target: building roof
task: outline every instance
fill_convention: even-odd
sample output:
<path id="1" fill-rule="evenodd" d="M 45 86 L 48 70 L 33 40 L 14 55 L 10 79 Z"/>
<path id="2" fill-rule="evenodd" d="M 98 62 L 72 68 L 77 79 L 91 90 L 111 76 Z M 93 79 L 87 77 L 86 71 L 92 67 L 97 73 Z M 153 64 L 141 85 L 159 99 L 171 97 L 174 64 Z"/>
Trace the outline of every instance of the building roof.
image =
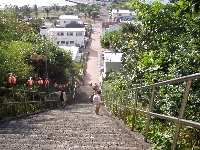
<path id="1" fill-rule="evenodd" d="M 132 13 L 132 15 L 136 15 L 135 11 L 123 10 L 119 10 L 118 14 L 119 13 L 120 14 L 128 14 Z M 117 14 L 117 13 L 117 9 L 113 9 L 112 12 L 113 13 Z"/>
<path id="2" fill-rule="evenodd" d="M 58 18 L 61 20 L 68 20 L 72 19 L 79 20 L 78 16 L 72 15 L 62 15 Z"/>
<path id="3" fill-rule="evenodd" d="M 72 59 L 75 60 L 77 55 L 79 51 L 79 47 L 74 46 L 68 47 L 70 46 L 59 46 L 59 48 L 61 48 L 65 50 L 70 51 L 72 56 Z"/>
<path id="4" fill-rule="evenodd" d="M 47 31 L 50 32 L 67 32 L 74 31 L 85 32 L 85 28 L 51 28 Z"/>
<path id="5" fill-rule="evenodd" d="M 84 25 L 83 24 L 73 23 L 69 23 L 71 24 L 67 24 L 66 23 L 65 28 L 84 28 Z"/>
<path id="6" fill-rule="evenodd" d="M 124 53 L 117 53 L 109 52 L 105 52 L 104 57 L 104 61 L 107 62 L 121 62 L 122 54 Z"/>
<path id="7" fill-rule="evenodd" d="M 121 22 L 102 22 L 102 28 L 109 28 L 109 25 L 121 24 L 119 23 Z"/>

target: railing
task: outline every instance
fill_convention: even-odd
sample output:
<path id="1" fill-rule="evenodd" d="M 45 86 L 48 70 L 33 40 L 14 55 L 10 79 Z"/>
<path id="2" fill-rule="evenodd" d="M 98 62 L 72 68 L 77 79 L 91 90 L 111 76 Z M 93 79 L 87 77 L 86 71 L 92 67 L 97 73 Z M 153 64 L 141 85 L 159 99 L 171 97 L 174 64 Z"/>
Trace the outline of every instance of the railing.
<path id="1" fill-rule="evenodd" d="M 200 73 L 195 74 L 191 75 L 188 76 L 170 80 L 150 85 L 140 87 L 128 90 L 124 90 L 120 92 L 111 94 L 106 93 L 106 92 L 102 95 L 104 102 L 104 106 L 110 111 L 118 111 L 118 117 L 124 120 L 125 125 L 127 121 L 126 119 L 128 110 L 132 112 L 132 130 L 134 130 L 136 115 L 137 113 L 141 113 L 147 116 L 145 134 L 144 141 L 147 142 L 151 117 L 152 116 L 162 119 L 175 122 L 176 123 L 174 137 L 173 135 L 173 140 L 171 148 L 171 150 L 175 150 L 177 143 L 178 138 L 181 125 L 185 125 L 200 129 L 200 123 L 198 122 L 188 120 L 184 119 L 184 114 L 189 94 L 192 81 L 193 80 L 200 78 Z M 153 112 L 153 108 L 155 93 L 156 89 L 163 86 L 180 83 L 182 83 L 185 82 L 184 91 L 182 98 L 181 107 L 176 109 L 178 110 L 179 109 L 178 117 L 171 116 L 169 115 L 165 115 Z M 150 97 L 148 101 L 149 101 L 148 106 L 150 107 L 146 110 L 137 108 L 138 98 L 138 96 L 139 92 L 146 89 L 150 89 L 149 92 Z M 131 102 L 128 101 L 130 93 L 133 93 L 134 97 L 135 98 L 131 97 Z M 123 93 L 126 97 L 122 105 L 122 97 Z M 117 101 L 118 98 L 118 103 Z"/>
<path id="2" fill-rule="evenodd" d="M 51 94 L 48 97 L 47 94 L 44 92 L 37 92 L 25 90 L 21 90 L 17 89 L 0 87 L 0 119 L 25 115 L 43 111 L 47 109 L 51 109 L 56 108 L 60 105 L 60 101 L 58 100 L 58 96 Z"/>

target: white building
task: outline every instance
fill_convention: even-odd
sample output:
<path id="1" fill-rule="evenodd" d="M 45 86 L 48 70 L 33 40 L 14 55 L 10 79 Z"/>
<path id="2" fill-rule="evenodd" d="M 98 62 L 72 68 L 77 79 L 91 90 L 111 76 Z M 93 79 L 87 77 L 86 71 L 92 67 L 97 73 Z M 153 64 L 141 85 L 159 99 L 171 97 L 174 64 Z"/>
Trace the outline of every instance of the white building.
<path id="1" fill-rule="evenodd" d="M 134 11 L 125 10 L 121 10 L 113 9 L 112 12 L 112 17 L 113 19 L 117 17 L 130 16 L 136 16 L 136 12 Z"/>
<path id="2" fill-rule="evenodd" d="M 111 70 L 115 71 L 119 70 L 122 66 L 121 62 L 122 54 L 124 53 L 117 53 L 109 52 L 105 52 L 104 55 L 104 73 L 109 72 Z"/>
<path id="3" fill-rule="evenodd" d="M 85 28 L 50 28 L 48 31 L 50 41 L 58 45 L 59 46 L 76 46 L 78 47 L 85 46 L 84 39 L 85 32 Z"/>
<path id="4" fill-rule="evenodd" d="M 63 28 L 64 28 L 66 24 L 74 23 L 78 23 L 80 18 L 77 17 L 79 16 L 71 15 L 62 15 L 59 17 L 60 27 Z"/>
<path id="5" fill-rule="evenodd" d="M 65 50 L 70 51 L 72 58 L 72 60 L 74 60 L 78 62 L 80 62 L 81 61 L 82 53 L 79 53 L 79 47 L 71 46 L 72 47 L 64 46 L 59 46 L 59 48 L 61 48 Z"/>

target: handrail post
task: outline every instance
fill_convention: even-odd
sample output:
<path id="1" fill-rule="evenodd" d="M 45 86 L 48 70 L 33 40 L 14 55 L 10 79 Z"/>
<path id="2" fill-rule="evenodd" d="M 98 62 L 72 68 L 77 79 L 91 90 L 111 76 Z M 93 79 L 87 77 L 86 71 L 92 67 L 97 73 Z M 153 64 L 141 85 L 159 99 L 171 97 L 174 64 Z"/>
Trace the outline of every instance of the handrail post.
<path id="1" fill-rule="evenodd" d="M 40 94 L 42 93 L 38 92 L 40 104 L 40 110 L 44 109 L 42 107 L 41 95 Z"/>
<path id="2" fill-rule="evenodd" d="M 14 116 L 17 116 L 16 103 L 14 95 L 14 89 L 12 87 L 12 100 L 14 103 Z"/>
<path id="3" fill-rule="evenodd" d="M 124 93 L 120 91 L 119 102 L 120 106 L 119 104 L 119 117 L 121 120 L 121 112 L 122 106 L 121 108 L 122 102 L 122 93 Z"/>
<path id="4" fill-rule="evenodd" d="M 149 115 L 148 113 L 147 118 L 148 116 L 147 121 L 145 134 L 144 141 L 147 142 L 147 140 L 149 128 L 151 117 L 150 113 Z M 149 111 L 147 112 L 152 112 L 152 108 L 154 99 L 155 90 L 155 86 L 154 86 L 151 93 L 151 98 L 149 104 Z"/>
<path id="5" fill-rule="evenodd" d="M 132 121 L 132 126 L 131 130 L 134 131 L 135 122 L 136 114 L 137 102 L 139 89 L 136 89 L 134 99 L 134 107 Z"/>
<path id="6" fill-rule="evenodd" d="M 36 111 L 36 107 L 35 102 L 33 102 L 34 107 L 34 111 Z M 33 98 L 32 96 L 33 100 L 34 101 L 35 101 L 34 91 L 33 93 Z"/>
<path id="7" fill-rule="evenodd" d="M 112 94 L 116 96 L 115 97 L 114 100 L 115 98 L 114 102 L 115 100 L 114 106 L 115 104 L 115 116 L 117 116 L 118 104 L 117 103 L 118 99 L 118 95 L 119 95 L 117 92 L 116 94 Z"/>
<path id="8" fill-rule="evenodd" d="M 111 94 L 108 95 L 109 99 L 109 111 L 112 112 L 112 108 L 111 104 L 112 104 Z"/>
<path id="9" fill-rule="evenodd" d="M 112 94 L 112 98 L 111 96 L 112 102 L 112 111 L 114 115 L 114 100 L 115 98 L 113 92 Z"/>
<path id="10" fill-rule="evenodd" d="M 124 116 L 124 124 L 128 123 L 127 122 L 126 118 L 127 114 L 127 110 L 128 100 L 129 90 L 126 90 L 126 95 L 127 93 L 125 103 Z"/>
<path id="11" fill-rule="evenodd" d="M 47 109 L 47 94 L 45 94 L 45 109 Z"/>
<path id="12" fill-rule="evenodd" d="M 28 111 L 27 110 L 27 106 L 26 97 L 26 93 L 24 89 L 24 100 L 25 110 L 26 112 L 25 113 L 26 115 Z"/>
<path id="13" fill-rule="evenodd" d="M 188 80 L 186 84 L 186 88 L 185 88 L 183 97 L 180 110 L 179 113 L 178 122 L 176 122 L 175 133 L 173 138 L 173 142 L 172 145 L 171 150 L 175 150 L 177 142 L 180 129 L 181 124 L 180 124 L 179 120 L 183 118 L 186 105 L 190 89 L 191 83 L 193 81 L 189 80 Z"/>

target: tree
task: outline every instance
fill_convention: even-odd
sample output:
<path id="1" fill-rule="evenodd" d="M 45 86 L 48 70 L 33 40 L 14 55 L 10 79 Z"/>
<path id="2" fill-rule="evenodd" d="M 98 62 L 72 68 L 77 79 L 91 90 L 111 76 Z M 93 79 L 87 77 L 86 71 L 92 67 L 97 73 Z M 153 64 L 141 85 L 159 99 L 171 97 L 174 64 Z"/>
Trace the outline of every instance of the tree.
<path id="1" fill-rule="evenodd" d="M 185 0 L 191 3 L 191 6 L 187 7 L 190 9 L 192 5 L 193 12 L 194 11 L 196 13 L 198 13 L 200 10 L 200 1 L 198 0 Z M 180 0 L 170 0 L 170 3 L 175 3 L 179 1 Z"/>
<path id="2" fill-rule="evenodd" d="M 61 10 L 65 12 L 67 9 L 67 7 L 66 6 L 62 6 L 61 9 Z"/>
<path id="3" fill-rule="evenodd" d="M 31 8 L 29 5 L 25 5 L 21 7 L 20 8 L 21 12 L 22 10 L 22 15 L 27 17 L 28 19 L 31 15 L 31 11 L 32 13 Z"/>
<path id="4" fill-rule="evenodd" d="M 38 8 L 36 4 L 33 6 L 33 11 L 35 14 L 37 20 L 38 17 Z"/>
<path id="5" fill-rule="evenodd" d="M 139 86 L 143 86 L 170 79 L 193 74 L 199 72 L 200 59 L 199 52 L 200 19 L 198 17 L 198 13 L 192 11 L 191 3 L 187 1 L 180 1 L 175 4 L 164 5 L 159 2 L 155 2 L 151 4 L 140 3 L 139 1 L 134 1 L 133 6 L 136 10 L 138 23 L 133 26 L 128 24 L 124 25 L 118 33 L 114 32 L 106 34 L 101 40 L 102 47 L 108 46 L 116 52 L 123 52 L 122 61 L 123 68 L 118 72 L 116 84 L 115 88 L 113 88 L 113 91 L 118 91 L 126 89 L 135 88 Z M 158 112 L 162 114 L 169 114 L 176 117 L 178 113 L 177 106 L 180 106 L 180 100 L 182 97 L 182 93 L 184 89 L 184 84 L 167 86 L 157 91 L 156 102 L 154 106 L 153 112 L 157 113 Z M 153 123 L 152 130 L 161 131 L 158 133 L 150 133 L 150 139 L 154 141 L 156 148 L 163 149 L 170 149 L 171 144 L 169 139 L 161 138 L 167 135 L 163 132 L 160 129 L 167 131 L 172 125 L 156 118 L 152 120 Z M 199 122 L 198 112 L 199 112 L 198 108 L 199 100 L 198 101 L 200 84 L 198 82 L 194 81 L 192 85 L 190 95 L 188 99 L 188 108 L 186 108 L 185 117 L 191 120 Z M 182 131 L 179 138 L 180 142 L 177 149 L 185 148 L 190 149 L 193 147 L 199 147 L 198 133 L 195 129 L 191 131 L 188 127 L 183 127 Z M 138 99 L 149 96 L 145 91 Z M 141 105 L 146 105 L 145 102 L 141 102 Z M 169 132 L 170 137 L 174 132 Z M 137 129 L 141 130 L 142 125 Z M 162 122 L 164 125 L 159 126 Z M 112 80 L 108 82 L 116 82 Z M 193 136 L 194 139 L 188 137 Z M 158 138 L 163 140 L 156 140 Z M 140 123 L 143 120 L 139 120 Z M 146 109 L 147 107 L 142 106 Z M 189 10 L 185 8 L 190 8 Z"/>
<path id="6" fill-rule="evenodd" d="M 46 11 L 47 17 L 48 19 L 48 16 L 50 12 L 50 11 L 49 7 L 45 7 L 44 10 L 45 13 Z"/>

